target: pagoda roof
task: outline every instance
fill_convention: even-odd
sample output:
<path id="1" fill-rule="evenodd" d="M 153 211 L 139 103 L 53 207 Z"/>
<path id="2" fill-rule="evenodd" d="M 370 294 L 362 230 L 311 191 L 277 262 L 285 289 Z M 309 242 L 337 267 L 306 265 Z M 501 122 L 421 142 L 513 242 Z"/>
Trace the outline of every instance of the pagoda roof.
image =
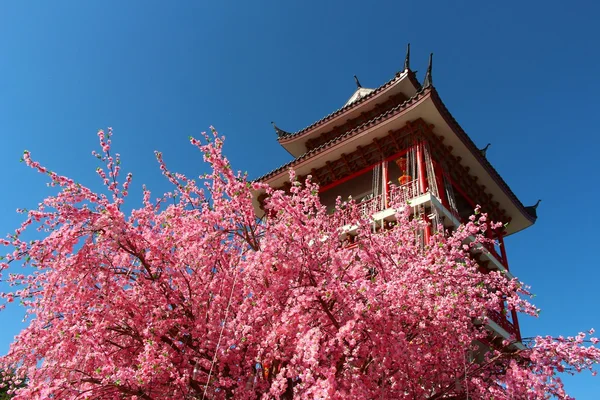
<path id="1" fill-rule="evenodd" d="M 471 153 L 487 171 L 491 177 L 519 209 L 526 218 L 532 223 L 536 222 L 537 216 L 533 207 L 525 207 L 505 181 L 488 160 L 483 152 L 480 150 L 455 119 L 442 101 L 437 91 L 432 86 L 431 97 L 443 117 L 454 132 L 467 147 Z"/>
<path id="2" fill-rule="evenodd" d="M 311 174 L 308 168 L 308 161 L 314 159 L 320 164 L 327 158 L 339 156 L 343 151 L 348 150 L 347 146 L 355 146 L 359 140 L 367 140 L 363 133 L 367 131 L 380 132 L 380 136 L 388 132 L 384 124 L 392 126 L 395 120 L 399 125 L 423 117 L 427 123 L 436 123 L 436 134 L 441 135 L 457 147 L 466 148 L 472 157 L 463 157 L 473 172 L 479 175 L 488 175 L 496 188 L 488 187 L 493 194 L 507 197 L 510 202 L 514 211 L 510 213 L 514 218 L 516 210 L 521 215 L 509 231 L 513 233 L 529 226 L 535 222 L 536 218 L 535 212 L 531 212 L 530 207 L 525 207 L 496 170 L 486 158 L 454 118 L 442 101 L 436 89 L 432 85 L 428 85 L 419 89 L 414 96 L 395 107 L 305 153 L 256 179 L 258 181 L 264 181 L 278 186 L 287 180 L 287 171 L 292 168 L 297 169 L 298 174 L 305 175 Z M 369 98 L 382 88 L 388 87 L 399 77 L 397 76 L 369 94 L 365 98 Z M 354 106 L 350 104 L 330 115 L 343 112 L 344 108 Z M 356 100 L 356 104 L 362 102 L 364 98 Z M 309 127 L 295 134 L 302 134 Z M 417 109 L 422 110 L 417 115 Z M 323 122 L 319 121 L 312 126 Z M 505 202 L 501 203 L 506 207 Z"/>
<path id="3" fill-rule="evenodd" d="M 375 125 L 380 121 L 388 118 L 401 112 L 420 99 L 430 91 L 421 89 L 412 97 L 388 111 L 383 113 L 360 125 L 355 128 L 344 133 L 313 149 L 304 153 L 303 154 L 256 179 L 256 181 L 263 181 L 273 177 L 297 165 L 303 161 L 313 157 L 347 138 L 351 137 Z"/>
<path id="4" fill-rule="evenodd" d="M 412 93 L 408 94 L 409 96 L 422 87 L 417 80 L 413 71 L 407 69 L 401 72 L 397 72 L 394 77 L 380 86 L 374 89 L 359 87 L 349 99 L 344 106 L 336 110 L 324 117 L 314 122 L 308 126 L 296 132 L 289 132 L 283 135 L 278 134 L 278 141 L 283 144 L 287 142 L 296 140 L 303 137 L 331 121 L 345 114 L 358 109 L 362 105 L 386 91 L 402 81 L 406 80 L 411 83 Z"/>

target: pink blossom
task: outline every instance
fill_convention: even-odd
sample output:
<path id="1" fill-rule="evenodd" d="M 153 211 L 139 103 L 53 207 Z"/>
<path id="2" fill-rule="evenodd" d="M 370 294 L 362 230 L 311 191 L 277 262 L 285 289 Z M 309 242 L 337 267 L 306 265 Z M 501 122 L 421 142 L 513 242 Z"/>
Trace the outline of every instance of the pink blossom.
<path id="1" fill-rule="evenodd" d="M 500 226 L 478 210 L 468 223 L 449 236 L 437 235 L 424 250 L 414 239 L 414 231 L 423 228 L 420 219 L 411 219 L 407 208 L 396 216 L 399 224 L 384 233 L 373 233 L 352 200 L 337 205 L 338 212 L 330 216 L 318 199 L 318 187 L 309 180 L 300 183 L 290 170 L 291 195 L 245 179 L 245 174 L 234 171 L 222 153 L 223 139 L 212 129 L 202 140 L 190 139 L 213 169 L 198 182 L 170 171 L 160 152 L 155 153 L 161 171 L 174 187 L 153 202 L 151 192 L 144 187 L 142 205 L 126 213 L 121 206 L 133 180 L 130 174 L 120 183 L 119 155 L 110 156 L 112 129 L 98 132 L 102 154 L 94 153 L 103 165 L 96 170 L 106 189 L 101 194 L 58 174 L 50 173 L 25 152 L 24 162 L 37 171 L 46 173 L 61 190 L 26 213 L 25 223 L 0 243 L 10 249 L 0 267 L 4 274 L 13 260 L 35 267 L 32 275 L 16 274 L 8 278 L 13 290 L 2 294 L 3 303 L 21 300 L 30 319 L 0 362 L 0 371 L 14 371 L 10 384 L 27 377 L 27 387 L 16 389 L 16 399 L 76 398 L 237 399 L 279 398 L 290 392 L 296 398 L 371 399 L 474 398 L 568 398 L 558 374 L 567 370 L 591 370 L 600 359 L 597 339 L 582 333 L 570 338 L 537 337 L 520 345 L 513 337 L 493 339 L 485 325 L 492 311 L 500 312 L 500 301 L 517 311 L 536 316 L 537 309 L 527 301 L 528 287 L 497 272 L 482 273 L 470 251 L 485 242 L 484 230 Z M 349 220 L 359 227 L 359 240 L 355 247 L 344 247 L 339 239 L 340 227 Z M 256 219 L 253 200 L 256 191 L 266 191 L 265 219 Z M 28 243 L 21 234 L 33 225 L 45 232 L 43 239 Z"/>

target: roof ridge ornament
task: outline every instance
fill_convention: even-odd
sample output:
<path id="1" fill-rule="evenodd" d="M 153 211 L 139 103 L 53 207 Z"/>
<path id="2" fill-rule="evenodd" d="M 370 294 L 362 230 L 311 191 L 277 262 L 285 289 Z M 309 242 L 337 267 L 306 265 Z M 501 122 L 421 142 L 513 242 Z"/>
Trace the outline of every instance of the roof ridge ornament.
<path id="1" fill-rule="evenodd" d="M 354 79 L 357 87 L 358 89 L 362 88 L 362 86 L 359 81 L 356 75 L 354 75 Z"/>
<path id="2" fill-rule="evenodd" d="M 540 199 L 539 198 L 535 205 L 531 206 L 529 206 L 535 210 L 537 209 L 542 200 Z"/>
<path id="3" fill-rule="evenodd" d="M 542 200 L 541 199 L 537 199 L 539 200 L 532 206 L 529 206 L 525 207 L 525 210 L 535 219 L 537 219 L 537 209 Z"/>
<path id="4" fill-rule="evenodd" d="M 423 88 L 425 88 L 429 87 L 433 85 L 432 76 L 432 65 L 433 53 L 430 53 L 429 59 L 429 63 L 423 84 Z"/>
<path id="5" fill-rule="evenodd" d="M 292 134 L 277 127 L 275 123 L 272 120 L 271 123 L 279 139 L 287 136 L 291 136 Z"/>
<path id="6" fill-rule="evenodd" d="M 487 151 L 488 149 L 491 145 L 491 143 L 489 143 L 483 148 L 479 149 L 480 152 L 483 157 L 486 157 Z"/>
<path id="7" fill-rule="evenodd" d="M 410 43 L 408 43 L 407 46 L 406 54 L 404 64 L 404 71 L 410 70 Z"/>

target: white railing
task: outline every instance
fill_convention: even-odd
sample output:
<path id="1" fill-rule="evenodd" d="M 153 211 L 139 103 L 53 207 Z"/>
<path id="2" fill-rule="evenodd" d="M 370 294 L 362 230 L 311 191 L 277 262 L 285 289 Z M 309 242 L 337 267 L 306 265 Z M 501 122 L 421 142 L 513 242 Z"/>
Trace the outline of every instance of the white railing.
<path id="1" fill-rule="evenodd" d="M 406 204 L 410 200 L 418 196 L 419 194 L 418 188 L 418 184 L 417 180 L 414 180 L 402 185 L 390 185 L 389 192 L 389 197 L 388 204 Z"/>
<path id="2" fill-rule="evenodd" d="M 356 206 L 359 208 L 360 212 L 363 216 L 370 217 L 374 214 L 380 211 L 384 208 L 383 199 L 384 201 L 383 195 L 379 195 L 366 200 L 361 202 Z"/>
<path id="3" fill-rule="evenodd" d="M 387 205 L 384 199 L 384 195 L 382 194 L 361 202 L 357 205 L 359 208 L 362 215 L 369 217 L 376 213 L 384 210 L 388 208 L 393 204 L 405 204 L 410 200 L 418 196 L 419 194 L 417 181 L 414 180 L 400 186 L 391 184 L 388 193 Z"/>

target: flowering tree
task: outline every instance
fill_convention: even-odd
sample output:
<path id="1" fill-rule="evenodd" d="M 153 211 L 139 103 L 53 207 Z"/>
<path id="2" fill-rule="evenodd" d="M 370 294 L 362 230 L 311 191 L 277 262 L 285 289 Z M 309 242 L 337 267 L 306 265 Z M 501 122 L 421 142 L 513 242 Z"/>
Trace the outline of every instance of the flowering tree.
<path id="1" fill-rule="evenodd" d="M 501 302 L 522 313 L 536 314 L 535 308 L 522 298 L 528 294 L 520 283 L 497 272 L 482 273 L 469 253 L 485 240 L 483 232 L 494 227 L 479 213 L 452 235 L 436 235 L 424 249 L 416 239 L 422 223 L 400 210 L 396 227 L 376 234 L 352 204 L 337 204 L 337 212 L 330 216 L 319 202 L 317 185 L 294 180 L 290 195 L 274 190 L 234 172 L 222 154 L 222 139 L 214 132 L 201 142 L 191 138 L 213 170 L 202 178 L 203 185 L 169 170 L 157 152 L 160 168 L 173 185 L 173 191 L 152 202 L 150 192 L 144 188 L 143 206 L 126 214 L 122 208 L 132 177 L 119 182 L 119 157 L 111 155 L 111 131 L 99 132 L 102 168 L 97 170 L 107 189 L 102 195 L 44 168 L 25 152 L 24 163 L 48 175 L 60 193 L 43 201 L 36 210 L 26 211 L 26 222 L 2 243 L 15 248 L 3 260 L 4 280 L 15 286 L 13 291 L 1 294 L 7 303 L 19 298 L 26 310 L 30 323 L 16 338 L 7 355 L 0 358 L 0 370 L 15 372 L 4 376 L 5 385 L 17 385 L 26 378 L 27 385 L 14 390 L 17 399 L 77 398 L 128 399 L 387 398 L 393 399 L 506 398 L 567 398 L 556 372 L 587 369 L 600 360 L 600 352 L 583 333 L 571 338 L 536 338 L 524 349 L 507 340 L 494 343 L 486 326 L 488 310 L 500 311 Z M 359 245 L 345 248 L 339 240 L 343 214 L 359 227 Z M 267 190 L 266 217 L 257 220 L 252 204 L 253 192 Z M 21 235 L 33 223 L 46 233 L 44 239 L 26 242 Z M 19 261 L 33 269 L 32 274 L 7 274 L 10 262 Z"/>

